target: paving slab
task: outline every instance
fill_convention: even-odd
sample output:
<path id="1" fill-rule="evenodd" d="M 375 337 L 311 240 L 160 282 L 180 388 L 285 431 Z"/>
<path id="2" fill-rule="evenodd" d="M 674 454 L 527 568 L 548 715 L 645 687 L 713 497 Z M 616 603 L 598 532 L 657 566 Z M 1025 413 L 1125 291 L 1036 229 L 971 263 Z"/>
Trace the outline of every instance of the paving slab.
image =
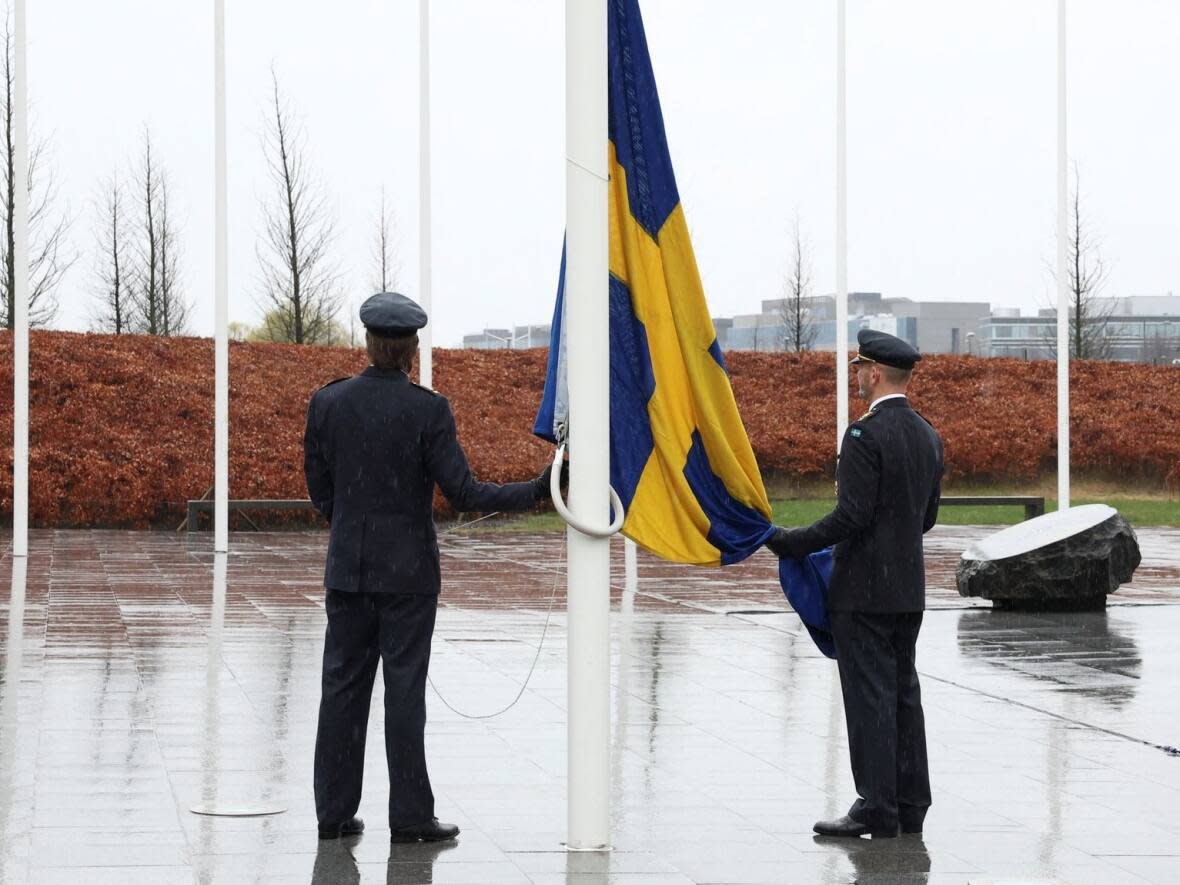
<path id="1" fill-rule="evenodd" d="M 1180 754 L 1180 571 L 1180 529 L 1141 529 L 1144 566 L 1103 612 L 1061 614 L 997 612 L 954 591 L 954 565 L 960 551 L 992 529 L 938 526 L 928 537 L 929 603 L 919 646 L 935 802 L 921 839 L 824 841 L 810 834 L 814 819 L 841 814 L 853 798 L 837 672 L 816 650 L 782 597 L 769 553 L 720 570 L 676 566 L 641 555 L 638 591 L 624 590 L 621 542 L 612 550 L 612 853 L 584 855 L 564 852 L 566 795 L 564 542 L 562 535 L 466 531 L 441 536 L 444 584 L 432 658 L 427 751 L 440 815 L 464 829 L 454 846 L 390 846 L 381 823 L 386 801 L 383 753 L 369 752 L 361 812 L 370 828 L 360 839 L 318 842 L 310 778 L 324 625 L 322 579 L 324 532 L 234 534 L 222 584 L 216 580 L 210 537 L 147 532 L 34 530 L 24 580 L 6 552 L 0 560 L 0 885 L 44 883 L 544 883 L 870 883 L 876 885 L 999 883 L 1180 883 Z M 233 818 L 195 815 L 191 807 L 282 806 L 283 814 Z M 508 706 L 526 676 L 543 635 L 535 672 L 519 702 L 494 719 L 468 719 Z M 370 723 L 369 748 L 382 747 L 379 685 Z"/>

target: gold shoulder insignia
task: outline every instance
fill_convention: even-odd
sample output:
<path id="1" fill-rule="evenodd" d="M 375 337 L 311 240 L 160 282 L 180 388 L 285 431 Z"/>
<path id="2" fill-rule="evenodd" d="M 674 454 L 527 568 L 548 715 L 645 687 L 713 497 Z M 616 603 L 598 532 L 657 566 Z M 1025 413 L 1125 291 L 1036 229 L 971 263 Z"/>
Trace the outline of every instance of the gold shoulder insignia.
<path id="1" fill-rule="evenodd" d="M 857 421 L 864 421 L 868 419 L 877 414 L 877 411 L 871 409 L 865 413 L 858 418 Z"/>
<path id="2" fill-rule="evenodd" d="M 411 384 L 415 387 L 428 393 L 434 396 L 441 396 L 438 392 L 430 388 L 420 384 L 416 382 L 411 381 Z"/>

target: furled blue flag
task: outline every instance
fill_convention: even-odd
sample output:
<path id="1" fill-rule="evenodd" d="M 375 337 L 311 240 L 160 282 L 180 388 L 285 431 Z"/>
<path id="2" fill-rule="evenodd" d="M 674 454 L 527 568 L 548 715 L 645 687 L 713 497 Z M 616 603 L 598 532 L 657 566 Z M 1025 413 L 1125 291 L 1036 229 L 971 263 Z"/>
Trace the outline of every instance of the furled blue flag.
<path id="1" fill-rule="evenodd" d="M 637 0 L 603 0 L 608 3 L 609 113 L 609 270 L 611 483 L 627 510 L 622 533 L 650 552 L 673 561 L 704 565 L 732 564 L 748 557 L 771 535 L 770 505 L 736 402 L 707 306 L 673 172 L 656 87 Z M 554 441 L 568 418 L 564 301 L 565 256 L 563 251 L 545 390 L 533 432 Z M 784 589 L 794 606 L 794 587 L 809 589 L 808 599 L 822 603 L 827 577 L 800 564 L 799 575 L 786 566 Z M 826 622 L 809 625 L 824 630 Z"/>
<path id="2" fill-rule="evenodd" d="M 789 602 L 799 616 L 820 651 L 829 658 L 835 658 L 835 647 L 826 608 L 826 595 L 833 565 L 832 548 L 828 547 L 799 561 L 788 557 L 781 559 L 779 565 L 780 581 Z"/>

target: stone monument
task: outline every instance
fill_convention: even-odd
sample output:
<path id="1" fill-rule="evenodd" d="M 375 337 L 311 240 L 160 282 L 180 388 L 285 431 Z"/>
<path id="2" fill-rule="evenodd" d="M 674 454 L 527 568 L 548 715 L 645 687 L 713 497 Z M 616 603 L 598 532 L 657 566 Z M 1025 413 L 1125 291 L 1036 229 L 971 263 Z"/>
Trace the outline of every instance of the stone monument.
<path id="1" fill-rule="evenodd" d="M 1115 592 L 1120 584 L 1128 582 L 1142 559 L 1134 530 L 1115 509 L 1103 504 L 1090 504 L 1049 513 L 1003 529 L 966 548 L 955 571 L 960 596 L 990 599 L 996 608 L 1069 611 L 1104 609 L 1107 595 Z"/>

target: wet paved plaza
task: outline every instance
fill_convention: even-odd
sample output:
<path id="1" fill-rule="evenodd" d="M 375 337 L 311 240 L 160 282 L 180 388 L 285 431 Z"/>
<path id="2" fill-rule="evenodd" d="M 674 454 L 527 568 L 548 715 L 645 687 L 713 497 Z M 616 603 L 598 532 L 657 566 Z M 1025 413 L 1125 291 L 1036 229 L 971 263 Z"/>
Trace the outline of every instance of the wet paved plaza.
<path id="1" fill-rule="evenodd" d="M 390 846 L 383 819 L 386 794 L 378 684 L 362 807 L 370 831 L 360 839 L 318 843 L 312 800 L 311 767 L 324 620 L 320 582 L 325 533 L 235 534 L 228 560 L 215 561 L 209 536 L 90 531 L 34 531 L 26 571 L 6 554 L 0 566 L 0 884 L 342 883 L 807 883 L 1180 883 L 1180 756 L 1168 753 L 1180 737 L 1180 529 L 1142 530 L 1143 567 L 1104 613 L 1041 615 L 994 612 L 952 590 L 957 553 L 991 529 L 940 526 L 928 538 L 930 605 L 919 646 L 935 802 L 922 839 L 822 841 L 809 834 L 814 819 L 841 814 L 853 797 L 836 667 L 818 654 L 781 597 L 769 553 L 721 570 L 673 566 L 641 555 L 639 592 L 624 593 L 621 543 L 615 548 L 611 782 L 614 852 L 596 856 L 565 851 L 565 628 L 562 536 L 463 531 L 442 538 L 444 585 L 430 674 L 446 702 L 471 715 L 492 712 L 510 701 L 529 670 L 555 586 L 558 594 L 535 674 L 517 706 L 495 719 L 467 720 L 430 693 L 427 747 L 440 817 L 464 828 L 454 847 Z M 189 810 L 203 804 L 221 810 L 286 809 L 264 817 L 205 817 Z"/>

